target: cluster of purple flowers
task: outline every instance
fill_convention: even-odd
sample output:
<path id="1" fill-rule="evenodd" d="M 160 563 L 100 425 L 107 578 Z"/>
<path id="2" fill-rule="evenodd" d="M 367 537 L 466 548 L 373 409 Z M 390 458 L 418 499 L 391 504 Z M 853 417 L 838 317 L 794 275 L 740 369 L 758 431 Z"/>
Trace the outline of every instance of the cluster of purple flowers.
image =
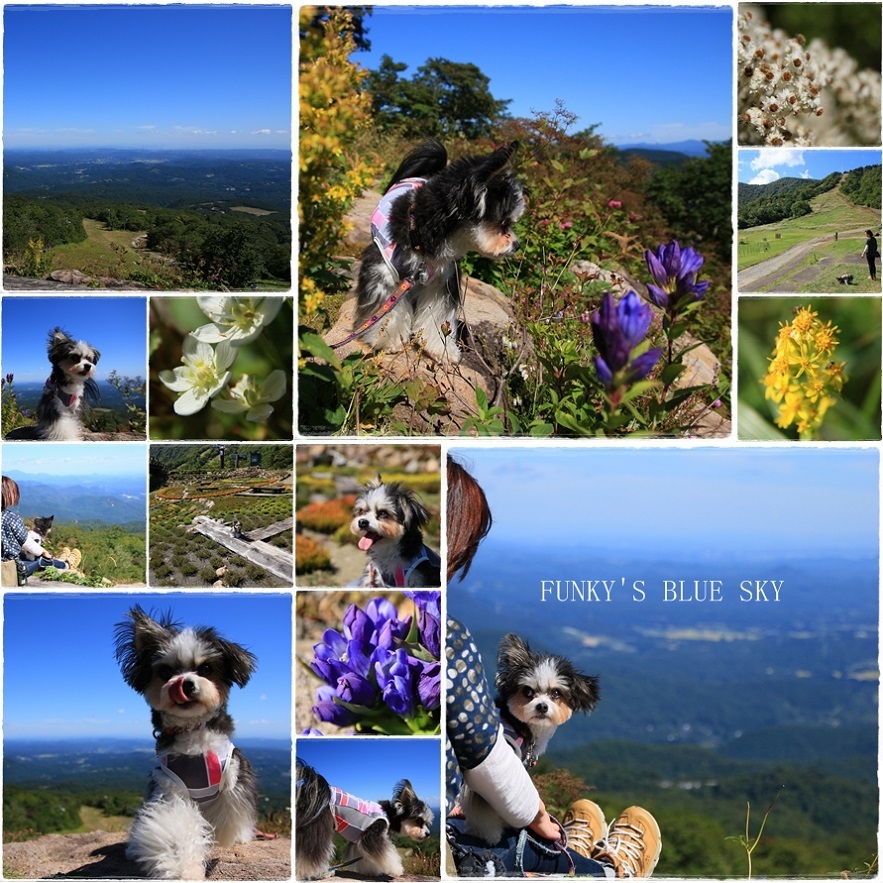
<path id="1" fill-rule="evenodd" d="M 627 388 L 646 377 L 656 364 L 664 351 L 660 348 L 648 348 L 644 341 L 652 320 L 652 309 L 633 291 L 629 291 L 618 303 L 611 293 L 604 294 L 600 307 L 590 315 L 593 339 L 598 354 L 594 360 L 598 377 L 606 389 L 612 403 L 618 404 Z M 710 285 L 709 281 L 698 282 L 697 275 L 705 260 L 691 247 L 681 248 L 676 239 L 667 244 L 645 252 L 647 268 L 654 281 L 647 285 L 649 299 L 670 317 L 663 327 L 670 330 L 670 322 L 691 304 L 703 299 Z M 671 354 L 671 339 L 668 347 Z"/>
<path id="2" fill-rule="evenodd" d="M 363 731 L 400 732 L 403 722 L 410 732 L 434 732 L 439 724 L 441 671 L 440 658 L 440 592 L 405 592 L 415 603 L 417 615 L 400 618 L 397 607 L 385 598 L 375 597 L 362 609 L 352 603 L 344 614 L 342 631 L 326 629 L 321 642 L 314 647 L 315 657 L 310 667 L 325 683 L 318 690 L 313 712 L 317 719 L 340 726 L 356 726 Z"/>
<path id="3" fill-rule="evenodd" d="M 677 240 L 673 240 L 667 245 L 660 245 L 655 252 L 649 250 L 645 251 L 645 260 L 654 282 L 647 285 L 649 298 L 657 306 L 671 314 L 676 314 L 691 302 L 701 300 L 705 295 L 710 285 L 710 281 L 699 282 L 696 277 L 704 262 L 704 258 L 691 247 L 681 249 Z"/>
<path id="4" fill-rule="evenodd" d="M 599 379 L 610 393 L 644 378 L 656 364 L 662 352 L 660 348 L 649 349 L 633 358 L 632 353 L 645 338 L 652 319 L 652 311 L 648 304 L 644 303 L 634 291 L 629 291 L 618 303 L 610 292 L 604 295 L 601 305 L 590 317 L 594 343 L 599 354 L 594 360 Z"/>

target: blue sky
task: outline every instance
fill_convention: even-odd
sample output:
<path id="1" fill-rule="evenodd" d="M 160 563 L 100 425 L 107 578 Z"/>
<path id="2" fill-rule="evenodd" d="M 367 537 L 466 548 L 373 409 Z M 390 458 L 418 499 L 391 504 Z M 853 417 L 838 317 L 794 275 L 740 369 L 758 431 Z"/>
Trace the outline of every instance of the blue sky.
<path id="1" fill-rule="evenodd" d="M 6 295 L 2 304 L 2 350 L 0 354 L 0 369 L 3 375 L 13 373 L 16 381 L 45 381 L 51 371 L 46 350 L 47 338 L 54 327 L 61 327 L 72 337 L 86 341 L 101 352 L 97 375 L 98 380 L 104 379 L 114 368 L 121 375 L 147 377 L 146 339 L 147 333 L 147 314 L 146 299 L 141 297 L 68 296 L 64 297 L 19 297 Z"/>
<path id="2" fill-rule="evenodd" d="M 4 18 L 4 147 L 34 147 L 245 148 L 290 148 L 291 123 L 292 23 L 290 7 L 265 5 L 215 6 L 185 5 L 151 6 L 87 5 L 75 6 L 6 6 Z"/>
<path id="3" fill-rule="evenodd" d="M 877 556 L 879 529 L 877 451 L 827 447 L 776 449 L 748 446 L 737 448 L 554 449 L 533 447 L 529 453 L 519 448 L 453 450 L 454 456 L 475 476 L 487 494 L 495 521 L 487 544 L 521 542 L 528 548 L 554 549 L 557 543 L 571 545 L 583 539 L 587 550 L 600 548 L 659 556 L 690 555 L 694 561 L 740 556 L 787 558 L 825 554 Z"/>
<path id="4" fill-rule="evenodd" d="M 728 7 L 657 8 L 644 6 L 612 7 L 376 7 L 365 23 L 372 51 L 355 53 L 353 59 L 365 68 L 376 69 L 384 53 L 409 66 L 402 76 L 409 78 L 430 58 L 441 57 L 456 62 L 476 64 L 490 79 L 490 90 L 496 99 L 514 99 L 507 110 L 514 116 L 531 116 L 532 111 L 553 111 L 558 98 L 580 118 L 572 132 L 600 123 L 598 132 L 608 143 L 671 142 L 689 139 L 724 140 L 732 135 L 732 13 Z"/>
<path id="5" fill-rule="evenodd" d="M 738 182 L 753 184 L 766 184 L 782 178 L 803 178 L 819 180 L 834 172 L 845 172 L 865 166 L 880 165 L 883 155 L 879 149 L 873 150 L 854 149 L 846 150 L 769 148 L 761 150 L 738 150 Z"/>
<path id="6" fill-rule="evenodd" d="M 258 657 L 258 670 L 243 690 L 234 686 L 229 706 L 240 738 L 290 738 L 291 723 L 291 601 L 289 595 L 225 594 L 204 595 L 190 592 L 158 595 L 35 595 L 7 594 L 4 600 L 4 682 L 3 715 L 5 738 L 35 737 L 51 739 L 93 736 L 142 739 L 152 745 L 149 707 L 144 699 L 124 683 L 114 656 L 114 624 L 123 621 L 133 602 L 156 612 L 170 609 L 184 624 L 213 626 L 228 638 L 246 647 Z"/>
<path id="7" fill-rule="evenodd" d="M 297 739 L 296 756 L 311 765 L 333 785 L 359 797 L 376 801 L 389 798 L 396 783 L 403 778 L 409 779 L 419 797 L 433 806 L 440 806 L 440 743 L 438 738 L 393 737 L 336 739 L 325 737 L 309 737 Z"/>
<path id="8" fill-rule="evenodd" d="M 92 476 L 99 474 L 104 478 L 117 477 L 142 477 L 146 483 L 146 444 L 97 443 L 89 448 L 90 456 L 84 456 L 83 444 L 55 444 L 16 442 L 2 447 L 2 464 L 4 473 L 11 471 L 28 475 L 57 475 L 69 478 L 77 475 Z M 23 496 L 26 490 L 22 487 Z"/>

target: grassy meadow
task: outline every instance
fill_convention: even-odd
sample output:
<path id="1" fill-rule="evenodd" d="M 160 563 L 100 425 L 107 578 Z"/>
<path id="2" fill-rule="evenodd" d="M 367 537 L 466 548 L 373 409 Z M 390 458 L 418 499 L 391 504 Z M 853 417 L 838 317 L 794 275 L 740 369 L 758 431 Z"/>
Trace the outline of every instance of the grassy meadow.
<path id="1" fill-rule="evenodd" d="M 881 221 L 879 210 L 853 205 L 836 188 L 811 199 L 812 214 L 771 224 L 740 230 L 738 237 L 738 272 L 784 255 L 791 249 L 804 246 L 803 253 L 776 274 L 775 289 L 809 293 L 839 293 L 845 288 L 850 293 L 881 293 L 881 283 L 868 281 L 866 261 L 861 256 L 865 241 L 864 229 L 879 230 Z M 836 277 L 848 273 L 853 274 L 853 284 L 842 288 Z M 763 284 L 751 290 L 764 291 L 771 290 L 772 286 Z"/>

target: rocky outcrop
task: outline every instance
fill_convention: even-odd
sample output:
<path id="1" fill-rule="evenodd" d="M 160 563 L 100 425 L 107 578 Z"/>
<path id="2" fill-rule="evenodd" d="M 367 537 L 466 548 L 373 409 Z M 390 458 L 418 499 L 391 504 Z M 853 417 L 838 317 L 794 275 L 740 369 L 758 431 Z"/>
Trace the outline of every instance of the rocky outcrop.
<path id="1" fill-rule="evenodd" d="M 15 276 L 3 274 L 3 290 L 55 291 L 60 290 L 144 290 L 148 287 L 141 283 L 103 276 L 97 277 L 92 277 L 76 269 L 55 270 L 45 279 Z"/>

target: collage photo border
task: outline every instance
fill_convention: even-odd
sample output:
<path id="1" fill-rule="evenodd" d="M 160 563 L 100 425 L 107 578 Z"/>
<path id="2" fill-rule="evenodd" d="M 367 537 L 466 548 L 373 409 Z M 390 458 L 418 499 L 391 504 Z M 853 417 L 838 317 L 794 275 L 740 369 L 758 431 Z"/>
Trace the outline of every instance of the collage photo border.
<path id="1" fill-rule="evenodd" d="M 394 764 L 396 751 L 404 752 L 406 743 L 417 742 L 428 755 L 437 757 L 437 791 L 430 795 L 438 800 L 438 814 L 444 815 L 446 772 L 445 772 L 444 643 L 446 614 L 449 612 L 449 583 L 452 582 L 444 564 L 441 565 L 441 583 L 436 600 L 407 599 L 398 591 L 388 593 L 399 605 L 398 611 L 375 604 L 371 611 L 371 624 L 362 612 L 353 610 L 363 598 L 366 602 L 378 593 L 359 583 L 356 573 L 346 585 L 312 584 L 295 573 L 295 545 L 302 526 L 298 521 L 299 487 L 303 477 L 310 474 L 307 457 L 316 457 L 322 463 L 332 462 L 337 452 L 358 451 L 356 459 L 361 473 L 374 469 L 374 460 L 392 473 L 420 476 L 424 472 L 432 473 L 432 480 L 413 483 L 421 488 L 417 501 L 429 497 L 428 509 L 420 521 L 432 538 L 428 542 L 431 555 L 436 552 L 443 562 L 450 561 L 447 533 L 450 455 L 468 467 L 473 456 L 482 463 L 482 457 L 498 454 L 501 462 L 524 456 L 526 462 L 532 450 L 551 458 L 584 456 L 586 464 L 605 460 L 624 453 L 649 460 L 666 451 L 683 452 L 688 459 L 694 452 L 711 452 L 724 460 L 731 454 L 738 458 L 754 452 L 761 457 L 770 452 L 829 451 L 848 460 L 852 453 L 868 458 L 876 474 L 876 508 L 879 519 L 880 480 L 879 460 L 883 449 L 883 423 L 880 416 L 879 387 L 883 379 L 883 360 L 877 368 L 877 408 L 870 420 L 876 431 L 871 438 L 845 439 L 840 441 L 772 441 L 773 435 L 743 436 L 743 425 L 751 424 L 752 416 L 740 420 L 739 387 L 743 360 L 747 361 L 740 348 L 740 340 L 748 340 L 753 332 L 747 330 L 743 339 L 740 317 L 744 306 L 748 313 L 764 314 L 763 303 L 770 303 L 775 298 L 738 288 L 737 253 L 740 232 L 737 229 L 737 168 L 748 151 L 757 152 L 758 146 L 737 143 L 735 118 L 733 132 L 732 194 L 733 203 L 730 339 L 732 408 L 728 433 L 711 439 L 671 438 L 595 439 L 590 441 L 531 439 L 521 436 L 491 438 L 452 437 L 405 438 L 400 436 L 376 437 L 307 435 L 298 428 L 298 365 L 295 351 L 295 323 L 298 297 L 296 286 L 286 295 L 273 296 L 285 311 L 277 329 L 284 327 L 287 333 L 289 315 L 291 320 L 291 352 L 281 362 L 270 364 L 274 374 L 290 371 L 285 392 L 277 395 L 279 383 L 272 384 L 268 379 L 256 402 L 243 405 L 239 414 L 248 407 L 266 407 L 272 402 L 281 428 L 277 440 L 177 438 L 168 428 L 180 412 L 167 399 L 157 414 L 163 437 L 153 436 L 152 409 L 161 397 L 157 373 L 161 366 L 170 378 L 176 357 L 162 353 L 162 365 L 150 358 L 151 330 L 154 326 L 174 327 L 188 338 L 199 331 L 200 320 L 211 325 L 214 316 L 197 308 L 195 296 L 184 294 L 156 295 L 138 292 L 77 293 L 73 295 L 56 291 L 15 292 L 3 289 L 0 295 L 0 373 L 5 379 L 11 374 L 1 344 L 8 342 L 5 307 L 17 303 L 17 312 L 25 313 L 53 298 L 70 311 L 90 301 L 98 310 L 118 302 L 143 303 L 147 426 L 143 440 L 76 443 L 91 459 L 98 462 L 103 455 L 123 447 L 132 452 L 142 451 L 144 464 L 145 581 L 121 587 L 109 586 L 105 588 L 65 585 L 57 591 L 44 585 L 2 586 L 4 620 L 9 602 L 65 600 L 101 601 L 120 596 L 120 619 L 129 601 L 149 608 L 162 608 L 165 599 L 186 596 L 193 599 L 238 599 L 248 595 L 268 600 L 286 602 L 290 610 L 290 646 L 286 649 L 290 661 L 289 697 L 292 774 L 296 758 L 315 756 L 328 762 L 336 745 L 338 751 L 359 754 L 358 762 L 366 766 L 371 764 Z M 151 549 L 149 466 L 153 447 L 199 447 L 209 444 L 224 446 L 231 453 L 245 446 L 290 451 L 291 470 L 291 584 L 254 587 L 245 581 L 240 589 L 226 588 L 189 589 L 175 585 L 153 585 L 149 563 Z M 345 634 L 351 629 L 369 628 L 373 640 L 381 641 L 381 627 L 387 629 L 382 640 L 388 641 L 390 633 L 405 643 L 411 654 L 407 659 L 408 678 L 414 678 L 413 694 L 435 711 L 434 715 L 424 709 L 410 718 L 411 731 L 398 729 L 402 715 L 375 720 L 367 728 L 369 732 L 387 733 L 386 738 L 377 739 L 376 758 L 372 757 L 371 739 L 355 735 L 333 736 L 322 741 L 308 734 L 309 725 L 304 725 L 303 692 L 312 677 L 306 674 L 308 654 L 302 648 L 317 642 L 333 641 L 327 630 L 339 629 Z M 734 0 L 727 3 L 578 3 L 578 6 L 635 7 L 644 5 L 662 8 L 672 6 L 730 8 L 733 19 L 734 112 L 736 111 L 737 20 L 742 5 Z M 848 296 L 853 303 L 859 302 L 869 308 L 859 319 L 866 320 L 869 316 L 876 321 L 876 351 L 880 355 L 880 341 L 883 339 L 883 317 L 880 316 L 881 293 L 861 293 Z M 0 466 L 5 476 L 8 464 L 20 463 L 35 444 L 39 449 L 45 442 L 0 441 Z M 398 700 L 395 666 L 403 664 L 404 657 L 385 651 L 386 688 Z M 812 306 L 845 300 L 836 290 L 811 297 Z M 297 90 L 293 90 L 292 158 L 297 158 Z M 876 152 L 878 162 L 883 161 L 883 126 L 878 143 L 861 148 L 862 153 Z M 291 8 L 294 28 L 300 5 L 269 2 L 255 5 Z M 356 497 L 361 490 L 351 481 L 342 483 L 350 497 Z M 169 311 L 158 316 L 151 305 L 164 300 Z M 291 880 L 298 879 L 294 870 L 294 825 L 292 824 Z M 292 162 L 292 196 L 297 199 L 296 165 Z M 443 865 L 440 880 L 456 879 L 451 870 Z M 292 254 L 292 279 L 297 279 L 297 251 Z M 108 637 L 107 665 L 112 665 L 112 636 Z M 782 295 L 781 300 L 799 304 L 797 294 Z M 883 34 L 883 3 L 868 3 L 880 9 L 880 26 Z M 334 704 L 328 690 L 317 701 Z M 63 443 L 54 441 L 47 446 L 61 453 Z M 245 339 L 244 347 L 259 347 L 254 338 Z M 333 722 L 332 726 L 353 726 L 353 720 Z M 38 321 L 39 338 L 45 341 L 45 330 Z M 297 222 L 293 221 L 293 242 L 297 243 Z M 340 670 L 328 671 L 328 677 L 339 678 Z M 876 527 L 877 553 L 879 555 L 879 520 Z M 431 622 L 441 623 L 441 638 Z M 292 785 L 292 822 L 294 821 L 294 786 Z M 346 606 L 346 619 L 335 621 Z M 688 467 L 678 465 L 682 479 Z M 292 66 L 292 83 L 297 85 L 297 76 Z M 182 385 L 181 400 L 190 393 Z M 329 743 L 325 748 L 314 747 L 320 741 Z M 347 687 L 358 689 L 353 677 Z M 6 722 L 6 699 L 4 698 L 3 720 Z M 215 6 L 224 4 L 194 3 L 194 5 Z M 98 319 L 92 319 L 95 328 L 102 326 Z M 235 625 L 235 613 L 226 614 Z M 411 454 L 407 467 L 400 465 Z M 406 608 L 413 613 L 406 617 L 402 611 Z M 175 380 L 164 384 L 172 390 Z M 444 830 L 442 830 L 442 853 L 444 853 Z M 270 318 L 268 325 L 276 319 L 276 312 Z M 371 794 L 373 800 L 386 796 Z M 111 5 L 102 3 L 88 3 L 94 6 Z M 4 649 L 6 645 L 6 626 L 4 626 Z M 237 413 L 233 404 L 228 413 Z M 297 47 L 297 31 L 292 32 Z M 828 0 L 835 6 L 841 0 Z M 4 726 L 4 739 L 10 738 Z M 4 438 L 7 430 L 0 425 Z M 146 724 L 141 735 L 147 736 Z M 382 5 L 407 5 L 407 4 L 382 4 Z M 878 580 L 879 580 L 879 557 L 878 557 Z"/>

